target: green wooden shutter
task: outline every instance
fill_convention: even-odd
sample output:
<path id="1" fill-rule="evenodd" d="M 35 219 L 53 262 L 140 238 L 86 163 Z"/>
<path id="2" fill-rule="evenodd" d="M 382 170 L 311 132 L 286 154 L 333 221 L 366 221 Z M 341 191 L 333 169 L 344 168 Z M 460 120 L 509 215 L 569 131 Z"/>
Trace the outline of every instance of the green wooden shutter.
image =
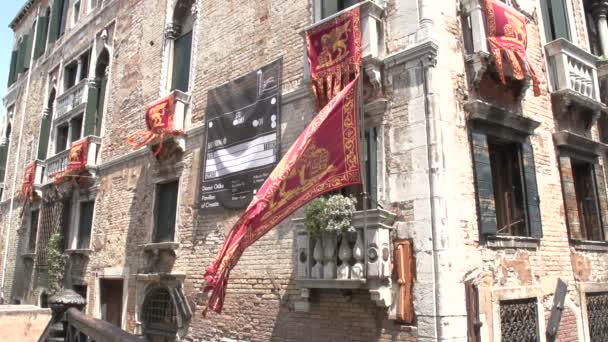
<path id="1" fill-rule="evenodd" d="M 50 113 L 49 115 L 43 115 L 41 122 L 40 132 L 39 137 L 39 142 L 37 158 L 40 160 L 45 160 L 47 156 L 48 142 L 49 140 L 51 121 Z"/>
<path id="2" fill-rule="evenodd" d="M 63 0 L 54 0 L 52 5 L 50 22 L 49 37 L 49 43 L 53 43 L 58 39 L 61 22 L 61 17 L 63 10 L 63 5 L 62 7 Z"/>
<path id="3" fill-rule="evenodd" d="M 524 175 L 526 199 L 528 219 L 528 225 L 531 237 L 542 238 L 542 224 L 540 208 L 540 202 L 537 183 L 534 157 L 532 145 L 528 143 L 523 143 L 521 151 L 522 151 L 523 171 Z"/>
<path id="4" fill-rule="evenodd" d="M 62 12 L 61 16 L 60 25 L 59 36 L 61 37 L 65 32 L 67 24 L 67 16 L 68 12 L 69 2 L 68 0 L 61 0 L 62 5 L 61 3 Z"/>
<path id="5" fill-rule="evenodd" d="M 48 20 L 50 19 L 43 15 L 39 17 L 38 21 L 38 25 L 36 31 L 36 42 L 34 50 L 34 59 L 38 59 L 44 52 L 46 47 L 46 43 L 48 26 Z"/>
<path id="6" fill-rule="evenodd" d="M 18 51 L 14 49 L 11 54 L 11 60 L 10 65 L 8 82 L 8 86 L 12 85 L 15 81 L 16 77 L 16 72 L 18 55 Z"/>
<path id="7" fill-rule="evenodd" d="M 30 32 L 24 36 L 24 63 L 23 68 L 24 70 L 28 70 L 30 66 L 31 54 L 32 50 L 33 36 L 33 32 Z"/>
<path id="8" fill-rule="evenodd" d="M 92 228 L 93 221 L 94 205 L 94 201 L 87 202 L 81 202 L 79 225 L 78 238 L 77 249 L 88 249 L 89 247 Z"/>
<path id="9" fill-rule="evenodd" d="M 6 166 L 7 158 L 7 146 L 9 145 L 1 145 L 0 148 L 0 183 L 4 182 Z"/>
<path id="10" fill-rule="evenodd" d="M 95 130 L 94 134 L 97 136 L 101 136 L 101 130 L 103 119 L 104 113 L 105 99 L 108 81 L 107 78 L 103 78 L 100 83 L 100 88 L 98 89 L 97 110 L 97 114 L 95 118 Z"/>
<path id="11" fill-rule="evenodd" d="M 564 0 L 554 0 L 551 2 L 552 8 L 552 13 L 555 39 L 562 38 L 570 40 L 570 36 L 568 24 L 568 16 L 566 6 Z"/>
<path id="12" fill-rule="evenodd" d="M 89 86 L 88 93 L 87 103 L 86 107 L 84 123 L 84 136 L 94 135 L 95 125 L 95 120 L 97 115 L 98 97 L 98 88 Z"/>
<path id="13" fill-rule="evenodd" d="M 25 58 L 24 39 L 22 39 L 18 45 L 18 51 L 17 60 L 16 73 L 19 74 L 24 72 Z"/>
<path id="14" fill-rule="evenodd" d="M 377 139 L 377 130 L 374 126 L 373 128 L 366 129 L 365 133 L 367 144 L 367 177 L 368 195 L 370 199 L 368 208 L 373 209 L 377 207 L 377 179 L 378 175 L 377 168 L 377 156 L 378 152 Z"/>
<path id="15" fill-rule="evenodd" d="M 497 226 L 495 205 L 493 184 L 487 137 L 485 134 L 473 131 L 472 136 L 473 158 L 476 190 L 479 218 L 480 230 L 483 235 L 495 235 L 497 232 Z"/>
<path id="16" fill-rule="evenodd" d="M 168 242 L 174 240 L 174 236 L 177 206 L 178 186 L 178 181 L 158 185 L 157 192 L 156 228 L 154 236 L 154 242 Z"/>
<path id="17" fill-rule="evenodd" d="M 173 66 L 172 89 L 176 89 L 184 92 L 188 91 L 190 67 L 191 63 L 192 32 L 189 32 L 174 40 L 174 55 Z"/>

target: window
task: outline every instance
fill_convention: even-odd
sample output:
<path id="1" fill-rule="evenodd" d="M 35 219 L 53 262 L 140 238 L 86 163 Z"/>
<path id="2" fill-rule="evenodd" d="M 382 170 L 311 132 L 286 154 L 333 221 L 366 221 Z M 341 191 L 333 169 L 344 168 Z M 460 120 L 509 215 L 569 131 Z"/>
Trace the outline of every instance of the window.
<path id="1" fill-rule="evenodd" d="M 88 287 L 87 285 L 74 285 L 73 284 L 72 289 L 86 300 L 87 299 L 87 295 Z"/>
<path id="2" fill-rule="evenodd" d="M 529 235 L 526 224 L 525 215 L 525 208 L 523 188 L 524 184 L 523 174 L 521 166 L 521 161 L 520 146 L 515 143 L 503 143 L 491 140 L 488 142 L 493 183 L 498 235 L 525 236 Z"/>
<path id="3" fill-rule="evenodd" d="M 77 81 L 78 68 L 78 64 L 77 62 L 73 62 L 71 63 L 65 67 L 64 78 L 64 90 L 67 90 L 71 88 L 75 85 Z"/>
<path id="4" fill-rule="evenodd" d="M 55 42 L 58 38 L 62 36 L 65 30 L 65 18 L 67 14 L 67 0 L 53 0 L 52 7 L 50 15 L 49 36 L 49 42 L 51 43 Z"/>
<path id="5" fill-rule="evenodd" d="M 79 61 L 81 66 L 81 68 L 77 82 L 78 81 L 79 82 L 87 78 L 88 76 L 89 69 L 90 51 L 87 51 L 87 52 L 83 54 L 79 57 Z"/>
<path id="6" fill-rule="evenodd" d="M 521 236 L 537 238 L 542 237 L 541 219 L 536 178 L 536 173 L 532 146 L 528 143 L 520 143 L 498 138 L 474 131 L 472 137 L 474 168 L 477 201 L 479 216 L 480 232 L 487 237 L 506 236 Z"/>
<path id="7" fill-rule="evenodd" d="M 570 31 L 566 4 L 564 0 L 541 0 L 541 9 L 546 38 L 547 42 L 562 38 L 570 40 Z"/>
<path id="8" fill-rule="evenodd" d="M 578 211 L 581 232 L 583 240 L 592 240 L 599 241 L 604 240 L 602 227 L 603 225 L 600 212 L 598 193 L 595 180 L 594 164 L 572 160 L 572 173 L 576 197 L 576 203 Z"/>
<path id="9" fill-rule="evenodd" d="M 173 182 L 162 184 L 158 184 L 156 188 L 155 215 L 155 227 L 153 237 L 153 242 L 165 242 L 174 241 L 178 192 L 178 181 L 173 181 Z"/>
<path id="10" fill-rule="evenodd" d="M 52 120 L 53 120 L 54 102 L 55 102 L 56 92 L 55 88 L 53 88 L 50 93 L 48 98 L 47 105 L 42 117 L 39 137 L 38 154 L 38 160 L 45 160 L 47 157 L 47 153 Z"/>
<path id="11" fill-rule="evenodd" d="M 608 292 L 601 292 L 597 293 L 587 293 L 586 298 L 589 330 L 590 342 L 601 342 L 608 341 L 608 325 L 606 321 L 608 314 Z"/>
<path id="12" fill-rule="evenodd" d="M 14 106 L 9 106 L 5 119 L 7 124 L 3 127 L 0 127 L 0 129 L 4 128 L 4 133 L 0 139 L 0 183 L 4 182 L 6 166 L 8 155 L 9 148 L 12 129 L 12 123 L 14 108 Z"/>
<path id="13" fill-rule="evenodd" d="M 82 130 L 83 118 L 82 114 L 77 116 L 70 120 L 71 134 L 70 144 L 71 143 L 77 141 L 82 138 Z"/>
<path id="14" fill-rule="evenodd" d="M 46 49 L 49 30 L 50 20 L 50 14 L 51 16 L 50 8 L 47 8 L 46 12 L 38 18 L 38 25 L 36 31 L 36 44 L 34 48 L 34 59 L 38 58 L 44 53 Z"/>
<path id="15" fill-rule="evenodd" d="M 30 226 L 28 244 L 28 253 L 35 253 L 36 247 L 36 243 L 38 228 L 39 215 L 39 211 L 35 210 L 30 213 Z"/>
<path id="16" fill-rule="evenodd" d="M 16 80 L 17 76 L 17 66 L 18 50 L 14 49 L 11 54 L 10 66 L 9 71 L 9 76 L 7 85 L 10 87 Z"/>
<path id="17" fill-rule="evenodd" d="M 59 36 L 61 36 L 65 33 L 67 21 L 68 7 L 69 0 L 55 0 L 62 2 L 61 9 L 62 9 L 61 14 L 60 21 Z"/>
<path id="18" fill-rule="evenodd" d="M 192 51 L 192 34 L 194 22 L 194 17 L 192 12 L 193 0 L 182 0 L 177 3 L 174 14 L 174 25 L 177 30 L 176 38 L 173 43 L 173 57 L 172 80 L 171 90 L 179 90 L 183 92 L 188 92 L 189 88 Z"/>
<path id="19" fill-rule="evenodd" d="M 79 249 L 88 249 L 90 244 L 90 240 L 92 228 L 93 219 L 94 211 L 94 201 L 89 201 L 85 202 L 81 202 L 80 207 L 80 213 L 78 230 L 77 247 Z"/>
<path id="20" fill-rule="evenodd" d="M 156 288 L 147 295 L 143 303 L 141 315 L 142 319 L 144 333 L 149 342 L 171 342 L 175 340 L 178 329 L 176 308 L 168 290 L 164 288 Z"/>
<path id="21" fill-rule="evenodd" d="M 89 97 L 87 105 L 87 116 L 91 115 L 95 118 L 92 121 L 93 126 L 92 131 L 94 136 L 101 136 L 101 131 L 104 111 L 105 101 L 108 79 L 107 75 L 110 62 L 110 56 L 108 50 L 104 49 L 99 55 L 97 59 L 97 63 L 95 69 L 95 87 L 89 88 Z"/>
<path id="22" fill-rule="evenodd" d="M 538 319 L 537 308 L 537 301 L 535 297 L 529 299 L 502 301 L 500 303 L 500 319 L 501 341 L 524 341 L 528 342 L 535 341 L 539 341 Z"/>
<path id="23" fill-rule="evenodd" d="M 49 307 L 48 302 L 49 297 L 47 292 L 45 291 L 43 291 L 40 295 L 39 303 L 41 308 L 47 308 Z"/>
<path id="24" fill-rule="evenodd" d="M 320 9 L 321 20 L 335 14 L 359 2 L 358 0 L 321 0 L 318 2 Z"/>
<path id="25" fill-rule="evenodd" d="M 363 210 L 364 208 L 371 209 L 377 208 L 378 204 L 378 164 L 380 137 L 379 133 L 380 129 L 376 127 L 365 128 L 365 140 L 363 143 L 363 149 L 365 166 L 365 183 L 367 198 L 367 203 L 363 203 L 363 185 L 355 185 L 347 187 L 337 191 L 336 193 L 340 193 L 345 196 L 353 197 L 357 199 L 356 208 L 358 210 Z"/>
<path id="26" fill-rule="evenodd" d="M 81 4 L 81 2 L 80 1 L 76 1 L 73 6 L 73 25 L 74 25 L 78 22 L 80 14 Z"/>
<path id="27" fill-rule="evenodd" d="M 68 136 L 69 128 L 68 124 L 64 124 L 57 127 L 56 130 L 55 152 L 56 153 L 62 152 L 63 151 L 67 149 L 68 145 Z"/>

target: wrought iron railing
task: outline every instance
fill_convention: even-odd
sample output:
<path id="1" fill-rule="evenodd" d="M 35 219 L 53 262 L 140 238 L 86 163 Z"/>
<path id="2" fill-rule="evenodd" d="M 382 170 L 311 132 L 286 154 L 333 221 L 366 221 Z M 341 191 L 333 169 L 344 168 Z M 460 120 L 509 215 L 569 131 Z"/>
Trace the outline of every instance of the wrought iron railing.
<path id="1" fill-rule="evenodd" d="M 64 92 L 63 94 L 58 97 L 56 101 L 57 103 L 56 118 L 60 118 L 74 109 L 86 103 L 86 95 L 87 95 L 85 90 L 89 80 L 85 79 L 80 81 L 80 82 Z"/>
<path id="2" fill-rule="evenodd" d="M 592 342 L 601 342 L 608 341 L 608 292 L 604 292 L 602 293 L 587 293 L 586 296 L 589 328 L 590 340 Z"/>
<path id="3" fill-rule="evenodd" d="M 509 301 L 504 301 L 500 303 L 500 313 L 501 325 L 500 325 L 502 341 L 510 341 L 533 342 L 539 341 L 538 319 L 537 302 L 535 297 L 530 299 L 515 300 Z"/>

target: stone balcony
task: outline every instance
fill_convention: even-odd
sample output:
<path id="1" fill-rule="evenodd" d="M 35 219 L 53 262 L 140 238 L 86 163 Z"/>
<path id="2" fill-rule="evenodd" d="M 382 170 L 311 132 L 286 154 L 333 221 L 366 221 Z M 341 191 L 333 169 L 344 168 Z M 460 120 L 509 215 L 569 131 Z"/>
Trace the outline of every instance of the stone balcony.
<path id="1" fill-rule="evenodd" d="M 40 183 L 42 185 L 46 185 L 53 182 L 56 178 L 58 176 L 66 170 L 68 165 L 69 149 L 68 149 L 54 155 L 39 163 L 37 167 L 41 170 L 40 175 Z M 89 173 L 94 177 L 96 173 L 98 164 L 98 157 L 101 144 L 101 138 L 94 136 L 89 136 L 85 138 L 89 141 L 88 146 L 86 168 Z"/>
<path id="2" fill-rule="evenodd" d="M 297 264 L 297 275 L 296 284 L 302 291 L 302 297 L 308 298 L 309 289 L 366 289 L 370 291 L 372 299 L 380 306 L 387 307 L 392 304 L 391 268 L 392 260 L 391 236 L 392 226 L 395 216 L 387 211 L 377 209 L 356 212 L 353 218 L 353 223 L 356 233 L 344 233 L 336 235 L 327 235 L 314 239 L 310 237 L 302 219 L 293 220 L 296 226 Z"/>
<path id="3" fill-rule="evenodd" d="M 358 6 L 361 8 L 361 24 L 362 46 L 362 61 L 365 72 L 374 88 L 380 87 L 381 77 L 381 67 L 384 56 L 384 9 L 376 2 L 369 0 L 365 0 L 347 9 L 348 10 Z M 305 28 L 301 33 L 304 38 L 305 32 L 328 21 L 338 16 L 344 12 L 338 12 Z M 304 74 L 308 76 L 310 75 L 307 55 L 305 55 L 305 69 Z M 307 51 L 306 44 L 306 40 L 304 39 L 304 51 Z"/>
<path id="4" fill-rule="evenodd" d="M 56 110 L 55 120 L 71 116 L 71 114 L 83 112 L 85 111 L 86 107 L 88 91 L 88 79 L 84 79 L 64 92 L 64 93 L 57 97 L 56 102 L 57 109 Z"/>

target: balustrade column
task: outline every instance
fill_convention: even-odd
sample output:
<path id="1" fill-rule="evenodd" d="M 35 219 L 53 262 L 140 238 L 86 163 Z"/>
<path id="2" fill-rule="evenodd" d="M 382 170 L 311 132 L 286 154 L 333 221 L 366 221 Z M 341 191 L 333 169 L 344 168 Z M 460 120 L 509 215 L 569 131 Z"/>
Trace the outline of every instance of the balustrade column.
<path id="1" fill-rule="evenodd" d="M 77 64 L 76 82 L 77 84 L 81 79 L 81 78 L 83 71 L 83 63 L 82 59 L 78 59 Z"/>
<path id="2" fill-rule="evenodd" d="M 602 52 L 602 56 L 608 57 L 608 22 L 607 18 L 608 12 L 608 1 L 600 1 L 595 4 L 592 8 L 593 15 L 595 16 L 600 45 Z"/>

